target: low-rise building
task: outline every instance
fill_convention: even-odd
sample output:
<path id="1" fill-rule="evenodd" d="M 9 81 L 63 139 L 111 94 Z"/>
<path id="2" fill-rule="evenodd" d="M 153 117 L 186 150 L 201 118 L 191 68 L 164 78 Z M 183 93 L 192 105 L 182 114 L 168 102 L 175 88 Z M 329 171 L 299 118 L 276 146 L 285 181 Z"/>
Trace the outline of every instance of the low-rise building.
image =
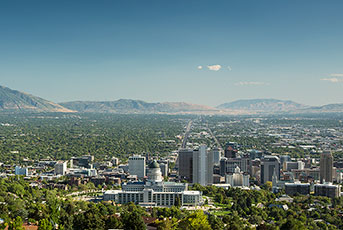
<path id="1" fill-rule="evenodd" d="M 88 168 L 93 168 L 93 166 L 92 164 L 94 160 L 94 156 L 88 155 L 84 155 L 86 156 L 76 157 L 72 157 L 70 162 L 70 166 L 71 168 L 75 167 Z"/>
<path id="2" fill-rule="evenodd" d="M 67 175 L 71 177 L 76 176 L 82 177 L 83 176 L 87 176 L 92 177 L 97 176 L 97 170 L 95 169 L 80 169 L 76 168 L 78 169 L 69 169 L 69 170 Z"/>
<path id="3" fill-rule="evenodd" d="M 55 165 L 54 168 L 56 169 L 54 170 L 56 175 L 65 175 L 67 171 L 67 162 L 62 161 L 58 161 Z"/>
<path id="4" fill-rule="evenodd" d="M 328 182 L 321 184 L 315 184 L 314 187 L 314 191 L 316 196 L 326 196 L 332 198 L 339 197 L 341 193 L 341 186 L 339 185 L 333 185 L 332 183 Z"/>
<path id="5" fill-rule="evenodd" d="M 320 172 L 319 168 L 313 168 L 311 169 L 305 168 L 301 170 L 295 169 L 293 169 L 292 172 L 294 176 L 294 179 L 303 180 L 309 178 L 311 178 L 316 181 L 320 179 Z"/>
<path id="6" fill-rule="evenodd" d="M 28 168 L 24 167 L 23 168 L 19 166 L 16 166 L 15 169 L 15 175 L 22 175 L 27 176 L 29 175 Z"/>
<path id="7" fill-rule="evenodd" d="M 286 167 L 285 168 L 286 171 L 290 171 L 294 169 L 295 170 L 303 170 L 305 166 L 305 163 L 301 161 L 296 161 L 298 162 L 284 162 Z"/>
<path id="8" fill-rule="evenodd" d="M 310 183 L 304 183 L 296 182 L 294 183 L 285 183 L 285 193 L 288 195 L 292 195 L 292 196 L 297 194 L 306 195 L 310 194 Z"/>

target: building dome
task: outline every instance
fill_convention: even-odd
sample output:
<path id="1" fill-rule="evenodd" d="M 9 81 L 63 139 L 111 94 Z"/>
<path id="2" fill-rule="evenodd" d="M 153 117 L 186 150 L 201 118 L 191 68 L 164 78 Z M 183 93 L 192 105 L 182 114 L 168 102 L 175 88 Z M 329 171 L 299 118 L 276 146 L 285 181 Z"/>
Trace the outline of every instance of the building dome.
<path id="1" fill-rule="evenodd" d="M 150 169 L 156 168 L 160 168 L 160 167 L 156 160 L 154 160 L 149 166 Z"/>
<path id="2" fill-rule="evenodd" d="M 158 163 L 155 161 L 154 161 L 150 164 L 149 165 L 148 176 L 148 180 L 152 182 L 161 182 L 163 179 L 162 175 L 161 170 Z"/>

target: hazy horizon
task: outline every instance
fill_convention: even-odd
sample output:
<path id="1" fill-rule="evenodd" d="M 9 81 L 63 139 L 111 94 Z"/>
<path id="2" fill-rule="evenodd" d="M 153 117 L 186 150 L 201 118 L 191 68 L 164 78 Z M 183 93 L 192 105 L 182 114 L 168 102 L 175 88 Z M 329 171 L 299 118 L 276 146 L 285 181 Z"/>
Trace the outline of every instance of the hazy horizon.
<path id="1" fill-rule="evenodd" d="M 121 99 L 137 99 L 149 102 L 185 102 L 213 106 L 241 99 L 271 98 L 285 100 L 289 100 L 308 105 L 321 105 L 335 103 L 343 103 L 343 26 L 342 1 L 274 1 L 270 0 L 254 1 L 125 1 L 45 1 L 41 0 L 27 1 L 0 1 L 0 28 L 2 32 L 0 39 L 0 85 L 32 94 L 57 103 L 71 101 L 109 101 Z"/>
<path id="2" fill-rule="evenodd" d="M 215 105 L 210 105 L 198 103 L 194 103 L 185 101 L 161 101 L 155 100 L 157 101 L 151 101 L 143 100 L 139 98 L 116 98 L 118 99 L 106 100 L 83 100 L 61 101 L 62 102 L 50 101 L 52 102 L 60 104 L 72 102 L 111 102 L 121 100 L 128 100 L 141 101 L 149 103 L 185 103 L 201 105 L 215 108 L 224 104 L 240 101 L 257 100 L 273 100 L 290 101 L 301 104 L 305 106 L 320 106 L 327 105 L 329 104 L 313 105 L 303 104 L 293 100 L 285 99 L 286 100 L 275 98 L 239 98 L 235 100 L 229 101 L 227 101 L 221 104 Z M 19 92 L 42 98 L 38 95 L 34 95 L 30 93 L 22 91 L 20 91 Z M 8 88 L 11 90 L 19 91 L 14 89 L 12 89 L 6 86 L 0 85 L 0 87 L 4 87 Z M 343 103 L 328 103 L 331 104 L 343 104 Z M 44 98 L 42 99 L 47 99 L 45 98 Z"/>

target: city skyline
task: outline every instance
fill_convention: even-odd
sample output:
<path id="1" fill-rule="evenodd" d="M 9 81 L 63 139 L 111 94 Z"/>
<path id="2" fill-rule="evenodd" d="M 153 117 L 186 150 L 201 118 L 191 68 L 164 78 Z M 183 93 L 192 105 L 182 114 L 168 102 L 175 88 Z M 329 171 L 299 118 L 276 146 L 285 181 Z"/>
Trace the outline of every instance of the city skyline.
<path id="1" fill-rule="evenodd" d="M 254 2 L 228 1 L 176 1 L 170 2 L 150 1 L 146 2 L 136 1 L 125 2 L 97 1 L 70 2 L 66 1 L 50 2 L 36 0 L 28 2 L 17 1 L 0 2 L 0 28 L 3 33 L 0 39 L 1 85 L 29 93 L 56 102 L 81 100 L 108 101 L 124 98 L 138 99 L 150 102 L 181 101 L 212 106 L 240 99 L 271 98 L 290 100 L 309 105 L 320 105 L 334 103 L 343 103 L 343 77 L 342 58 L 343 45 L 341 41 L 343 22 L 341 11 L 343 5 L 341 1 L 324 2 L 320 1 L 289 1 L 285 2 L 265 1 Z"/>

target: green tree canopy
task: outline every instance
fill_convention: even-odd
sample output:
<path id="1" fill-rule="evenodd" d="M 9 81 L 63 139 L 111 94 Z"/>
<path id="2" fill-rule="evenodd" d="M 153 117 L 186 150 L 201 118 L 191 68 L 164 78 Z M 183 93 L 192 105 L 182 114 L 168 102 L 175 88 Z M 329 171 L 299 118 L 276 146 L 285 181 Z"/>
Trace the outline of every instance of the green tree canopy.
<path id="1" fill-rule="evenodd" d="M 196 230 L 211 230 L 211 227 L 209 223 L 206 215 L 201 210 L 197 210 L 199 211 L 196 211 L 187 216 L 184 219 L 183 218 L 179 224 L 179 228 L 181 229 Z"/>

